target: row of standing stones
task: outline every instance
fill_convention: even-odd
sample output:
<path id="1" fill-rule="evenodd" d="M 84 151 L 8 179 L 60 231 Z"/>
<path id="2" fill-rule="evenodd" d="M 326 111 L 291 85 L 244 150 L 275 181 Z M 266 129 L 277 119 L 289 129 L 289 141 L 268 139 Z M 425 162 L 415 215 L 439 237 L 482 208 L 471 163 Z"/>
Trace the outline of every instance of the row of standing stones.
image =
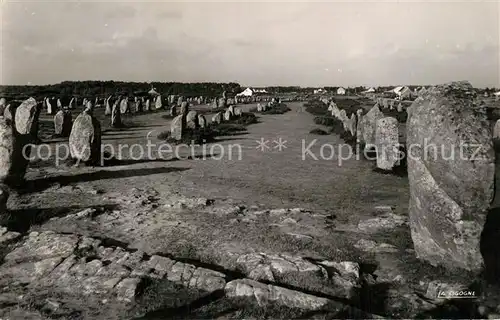
<path id="1" fill-rule="evenodd" d="M 419 97 L 406 110 L 401 103 L 395 107 L 394 100 L 378 99 L 376 105 L 363 116 L 363 109 L 348 117 L 345 110 L 341 110 L 332 102 L 325 100 L 332 114 L 344 124 L 344 129 L 356 137 L 357 143 L 365 145 L 365 150 L 371 146 L 376 147 L 377 167 L 384 170 L 392 170 L 400 159 L 399 123 L 397 119 L 385 116 L 378 107 L 397 108 L 397 112 L 407 112 L 408 118 L 406 125 L 406 153 L 407 168 L 410 191 L 409 212 L 411 232 L 414 248 L 418 258 L 425 260 L 435 266 L 440 265 L 452 269 L 463 269 L 477 273 L 485 271 L 487 275 L 493 276 L 498 273 L 500 258 L 494 247 L 494 241 L 498 240 L 500 233 L 499 219 L 494 217 L 492 205 L 494 197 L 495 171 L 495 153 L 492 140 L 500 138 L 500 119 L 496 123 L 492 133 L 490 124 L 487 119 L 485 106 L 477 104 L 473 87 L 466 80 L 436 86 L 419 93 Z"/>

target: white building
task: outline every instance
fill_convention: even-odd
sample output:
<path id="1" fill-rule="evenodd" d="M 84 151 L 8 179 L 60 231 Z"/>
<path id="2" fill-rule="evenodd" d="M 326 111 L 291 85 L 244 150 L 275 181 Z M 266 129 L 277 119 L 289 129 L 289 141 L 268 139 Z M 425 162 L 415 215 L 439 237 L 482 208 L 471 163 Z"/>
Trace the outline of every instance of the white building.
<path id="1" fill-rule="evenodd" d="M 410 89 L 406 86 L 399 86 L 389 91 L 397 95 L 398 100 L 402 100 L 406 98 L 410 98 L 412 93 L 411 89 Z"/>
<path id="2" fill-rule="evenodd" d="M 323 94 L 327 92 L 325 89 L 322 88 L 314 90 L 314 94 Z"/>
<path id="3" fill-rule="evenodd" d="M 337 89 L 337 95 L 345 95 L 346 93 L 346 89 L 342 87 L 341 87 Z"/>
<path id="4" fill-rule="evenodd" d="M 251 88 L 246 88 L 245 90 L 237 94 L 236 96 L 244 96 L 248 97 L 253 96 L 254 92 Z"/>
<path id="5" fill-rule="evenodd" d="M 362 92 L 363 94 L 374 93 L 377 91 L 372 87 L 370 87 L 370 88 Z"/>

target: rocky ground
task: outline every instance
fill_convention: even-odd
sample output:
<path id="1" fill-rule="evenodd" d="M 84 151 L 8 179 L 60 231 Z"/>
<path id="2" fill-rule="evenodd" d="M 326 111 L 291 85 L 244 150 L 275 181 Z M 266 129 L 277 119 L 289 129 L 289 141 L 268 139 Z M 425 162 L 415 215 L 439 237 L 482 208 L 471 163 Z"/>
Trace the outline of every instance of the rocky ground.
<path id="1" fill-rule="evenodd" d="M 499 290 L 463 272 L 454 272 L 433 267 L 418 260 L 413 253 L 407 218 L 408 187 L 406 178 L 379 174 L 373 171 L 373 163 L 349 158 L 339 167 L 337 155 L 328 160 L 301 159 L 301 140 L 319 140 L 312 149 L 319 154 L 321 143 L 337 145 L 342 142 L 334 136 L 313 136 L 308 132 L 317 126 L 299 104 L 291 103 L 292 111 L 282 115 L 262 115 L 258 124 L 249 126 L 247 135 L 220 138 L 219 144 L 241 144 L 243 152 L 241 159 L 199 159 L 135 160 L 126 152 L 114 165 L 98 168 L 55 166 L 53 159 L 34 161 L 28 174 L 28 186 L 9 199 L 11 217 L 7 227 L 0 230 L 0 319 L 133 319 L 208 318 L 346 318 L 411 317 L 444 318 L 500 317 Z M 105 132 L 103 142 L 115 146 L 122 143 L 145 145 L 148 131 L 155 144 L 157 134 L 168 128 L 168 120 L 155 113 L 133 117 L 133 125 L 123 130 Z M 476 299 L 438 299 L 438 291 L 464 288 L 476 291 Z M 280 137 L 288 141 L 285 150 L 270 149 L 263 152 L 255 148 L 260 137 L 271 140 Z M 50 149 L 62 143 L 51 139 Z"/>

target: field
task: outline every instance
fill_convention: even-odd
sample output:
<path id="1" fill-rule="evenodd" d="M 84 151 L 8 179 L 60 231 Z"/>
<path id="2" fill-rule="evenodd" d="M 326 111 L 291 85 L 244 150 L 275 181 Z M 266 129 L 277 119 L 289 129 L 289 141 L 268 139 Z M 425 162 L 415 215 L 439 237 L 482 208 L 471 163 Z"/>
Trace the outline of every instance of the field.
<path id="1" fill-rule="evenodd" d="M 68 143 L 66 138 L 53 138 L 52 116 L 42 114 L 39 136 L 45 144 L 36 151 L 42 159 L 34 159 L 28 171 L 26 187 L 11 195 L 8 204 L 11 216 L 8 229 L 28 238 L 41 239 L 58 235 L 52 242 L 61 247 L 59 235 L 79 236 L 73 254 L 81 255 L 81 267 L 88 272 L 91 262 L 100 263 L 101 269 L 119 264 L 125 274 L 144 272 L 140 285 L 123 294 L 127 299 L 112 300 L 98 289 L 99 285 L 78 287 L 70 294 L 52 294 L 44 282 L 30 280 L 27 287 L 22 279 L 29 269 L 4 267 L 0 283 L 11 286 L 1 294 L 8 312 L 40 313 L 52 317 L 63 317 L 111 319 L 124 317 L 145 319 L 243 317 L 298 318 L 371 318 L 376 316 L 399 317 L 431 317 L 477 316 L 476 304 L 435 302 L 430 284 L 444 281 L 470 284 L 467 273 L 448 271 L 417 260 L 413 251 L 408 222 L 409 187 L 407 176 L 384 175 L 375 172 L 373 163 L 355 156 L 337 134 L 317 135 L 309 132 L 318 128 L 328 131 L 328 127 L 315 124 L 314 115 L 306 111 L 303 102 L 287 102 L 290 111 L 280 114 L 257 114 L 258 122 L 246 127 L 246 131 L 218 137 L 208 145 L 191 148 L 186 146 L 161 154 L 163 142 L 157 136 L 171 127 L 165 110 L 124 117 L 125 127 L 118 130 L 110 128 L 101 108 L 94 112 L 103 126 L 103 146 L 116 157 L 101 167 L 74 166 L 47 156 Z M 271 294 L 256 299 L 216 284 L 248 280 L 287 291 L 277 298 Z M 144 271 L 138 265 L 154 256 L 174 260 L 165 278 L 153 277 L 154 271 Z M 103 257 L 98 248 L 120 250 L 128 257 L 140 252 L 139 262 L 129 265 L 121 260 Z M 5 261 L 11 261 L 7 253 L 26 238 L 8 242 L 0 252 Z M 352 274 L 338 267 L 337 262 L 349 262 L 357 271 Z M 100 282 L 112 281 L 119 271 L 114 270 L 102 275 Z M 91 292 L 88 301 L 79 304 L 80 290 Z M 255 103 L 238 106 L 245 112 L 257 109 Z M 93 244 L 85 254 L 79 249 L 84 240 Z M 211 121 L 209 106 L 196 106 Z M 359 106 L 368 110 L 374 103 L 361 99 Z M 22 280 L 15 283 L 8 282 L 10 273 Z M 21 302 L 15 302 L 13 297 L 20 294 L 24 296 Z M 85 284 L 89 275 L 84 273 L 79 279 Z M 320 310 L 313 306 L 326 302 Z M 73 110 L 74 120 L 80 110 Z M 57 308 L 46 301 L 56 301 Z"/>

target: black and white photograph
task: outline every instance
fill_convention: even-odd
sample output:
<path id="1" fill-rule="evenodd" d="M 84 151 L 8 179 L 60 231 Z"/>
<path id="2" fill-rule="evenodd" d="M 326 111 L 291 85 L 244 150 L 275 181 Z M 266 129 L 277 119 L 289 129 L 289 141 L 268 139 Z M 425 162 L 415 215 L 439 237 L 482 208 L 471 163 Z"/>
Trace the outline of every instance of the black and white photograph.
<path id="1" fill-rule="evenodd" d="M 0 0 L 0 320 L 324 319 L 500 319 L 500 1 L 447 0 L 286 1 L 72 0 Z"/>

